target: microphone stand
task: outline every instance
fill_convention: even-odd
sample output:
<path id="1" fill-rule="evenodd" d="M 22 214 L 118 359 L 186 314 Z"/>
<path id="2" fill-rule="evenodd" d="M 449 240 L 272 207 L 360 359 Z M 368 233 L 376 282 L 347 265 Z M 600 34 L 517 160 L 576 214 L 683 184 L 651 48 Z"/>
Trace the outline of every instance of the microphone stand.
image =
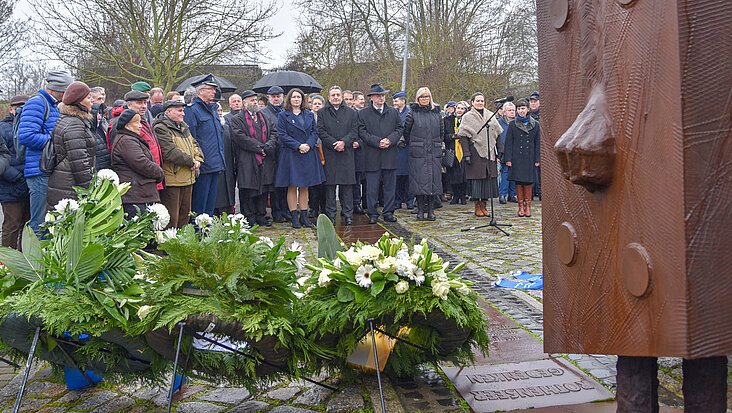
<path id="1" fill-rule="evenodd" d="M 498 224 L 495 218 L 494 208 L 493 197 L 490 197 L 490 201 L 491 211 L 490 220 L 488 224 L 480 225 L 461 229 L 461 232 L 464 232 L 477 229 L 488 227 L 493 227 L 495 228 L 507 236 L 511 235 L 500 227 L 511 227 L 512 224 Z M 476 134 L 477 135 L 485 128 L 487 128 L 489 123 L 495 116 L 497 112 L 497 107 L 491 116 L 478 131 Z M 491 147 L 491 151 L 495 150 Z"/>

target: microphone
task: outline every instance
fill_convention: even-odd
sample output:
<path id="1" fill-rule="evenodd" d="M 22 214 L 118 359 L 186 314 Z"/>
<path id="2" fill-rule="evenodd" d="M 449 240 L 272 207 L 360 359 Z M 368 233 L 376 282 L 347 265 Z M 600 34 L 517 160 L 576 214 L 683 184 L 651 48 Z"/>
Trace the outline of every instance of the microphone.
<path id="1" fill-rule="evenodd" d="M 507 96 L 507 97 L 494 100 L 494 103 L 497 104 L 502 104 L 506 102 L 510 102 L 514 101 L 514 96 L 512 95 Z"/>

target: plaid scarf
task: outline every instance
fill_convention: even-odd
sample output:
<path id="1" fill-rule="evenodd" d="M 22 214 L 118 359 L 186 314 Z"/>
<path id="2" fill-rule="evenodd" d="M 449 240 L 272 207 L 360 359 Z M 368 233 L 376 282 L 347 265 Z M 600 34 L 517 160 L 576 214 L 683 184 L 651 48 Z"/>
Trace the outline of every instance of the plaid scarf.
<path id="1" fill-rule="evenodd" d="M 256 131 L 254 125 L 254 120 L 249 111 L 244 109 L 245 116 L 245 120 L 249 128 L 249 133 L 252 138 L 256 139 L 257 137 Z M 266 137 L 267 130 L 266 123 L 260 113 L 257 113 L 257 120 L 261 126 L 261 135 L 262 143 L 266 143 L 267 138 Z M 262 154 L 254 154 L 259 163 L 261 164 L 263 160 Z"/>

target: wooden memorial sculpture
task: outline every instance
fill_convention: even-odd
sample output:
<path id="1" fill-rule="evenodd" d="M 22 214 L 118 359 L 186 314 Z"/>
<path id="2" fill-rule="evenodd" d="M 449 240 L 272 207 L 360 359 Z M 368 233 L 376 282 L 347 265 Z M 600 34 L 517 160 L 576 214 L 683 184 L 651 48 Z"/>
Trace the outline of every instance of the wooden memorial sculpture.
<path id="1" fill-rule="evenodd" d="M 726 411 L 726 355 L 732 354 L 732 108 L 732 1 L 698 0 L 538 0 L 539 73 L 542 101 L 542 140 L 545 348 L 547 352 L 618 354 L 618 411 L 657 411 L 656 356 L 683 356 L 685 408 L 689 411 Z"/>

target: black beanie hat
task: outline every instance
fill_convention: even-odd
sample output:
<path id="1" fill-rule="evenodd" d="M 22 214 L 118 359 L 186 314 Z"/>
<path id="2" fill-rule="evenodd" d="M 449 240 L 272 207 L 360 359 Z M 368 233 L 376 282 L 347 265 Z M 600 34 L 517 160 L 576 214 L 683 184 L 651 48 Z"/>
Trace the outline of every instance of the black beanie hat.
<path id="1" fill-rule="evenodd" d="M 127 124 L 137 115 L 139 116 L 137 112 L 131 109 L 126 109 L 119 115 L 117 123 L 117 129 L 120 130 L 124 129 Z"/>

